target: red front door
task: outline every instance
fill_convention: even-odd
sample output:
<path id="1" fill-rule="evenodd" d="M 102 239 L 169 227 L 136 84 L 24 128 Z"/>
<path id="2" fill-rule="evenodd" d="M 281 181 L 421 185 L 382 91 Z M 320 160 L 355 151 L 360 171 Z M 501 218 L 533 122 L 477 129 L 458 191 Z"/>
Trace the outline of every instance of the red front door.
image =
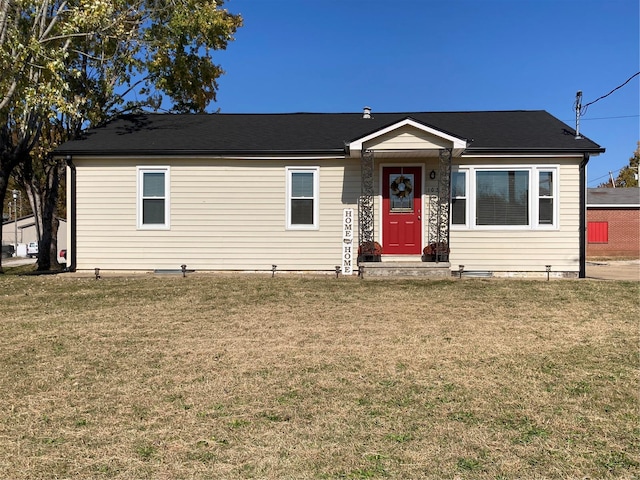
<path id="1" fill-rule="evenodd" d="M 412 255 L 421 254 L 422 220 L 421 186 L 422 180 L 422 167 L 383 167 L 382 191 L 383 195 L 382 235 L 383 241 L 383 254 L 392 255 Z"/>

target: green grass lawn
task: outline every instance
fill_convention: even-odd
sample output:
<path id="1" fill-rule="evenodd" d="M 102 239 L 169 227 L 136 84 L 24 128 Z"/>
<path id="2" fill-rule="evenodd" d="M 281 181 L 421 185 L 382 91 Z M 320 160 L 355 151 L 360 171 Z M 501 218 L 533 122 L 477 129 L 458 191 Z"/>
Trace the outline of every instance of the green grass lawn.
<path id="1" fill-rule="evenodd" d="M 0 276 L 2 329 L 0 352 L 0 478 L 163 478 L 167 479 L 244 478 L 448 478 L 473 479 L 560 478 L 636 478 L 640 475 L 639 322 L 638 282 L 465 280 L 421 281 L 366 281 L 328 276 L 196 275 L 83 278 L 66 275 L 34 277 Z"/>

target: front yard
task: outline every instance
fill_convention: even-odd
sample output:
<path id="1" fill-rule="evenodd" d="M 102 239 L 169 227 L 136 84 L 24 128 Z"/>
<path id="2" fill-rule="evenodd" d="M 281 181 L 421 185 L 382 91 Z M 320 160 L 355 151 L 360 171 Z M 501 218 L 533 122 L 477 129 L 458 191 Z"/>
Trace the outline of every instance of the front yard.
<path id="1" fill-rule="evenodd" d="M 0 478 L 24 479 L 43 478 L 351 478 L 634 478 L 640 475 L 638 282 L 465 280 L 423 281 L 364 281 L 326 276 L 196 275 L 79 278 L 68 275 L 37 277 L 0 276 L 2 315 L 0 357 Z"/>

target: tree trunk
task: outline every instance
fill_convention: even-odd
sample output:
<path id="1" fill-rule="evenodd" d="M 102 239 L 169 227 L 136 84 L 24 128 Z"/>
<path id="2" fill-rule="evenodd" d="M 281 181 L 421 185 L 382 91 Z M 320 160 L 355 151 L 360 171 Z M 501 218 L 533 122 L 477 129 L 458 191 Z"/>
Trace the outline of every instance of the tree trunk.
<path id="1" fill-rule="evenodd" d="M 40 209 L 41 213 L 42 236 L 39 242 L 39 250 L 37 268 L 38 271 L 47 271 L 60 269 L 61 267 L 57 260 L 57 230 L 59 222 L 56 216 L 56 212 L 60 180 L 63 168 L 59 162 L 52 161 L 45 166 L 45 181 L 44 188 L 41 189 L 42 195 L 37 201 L 37 205 Z"/>

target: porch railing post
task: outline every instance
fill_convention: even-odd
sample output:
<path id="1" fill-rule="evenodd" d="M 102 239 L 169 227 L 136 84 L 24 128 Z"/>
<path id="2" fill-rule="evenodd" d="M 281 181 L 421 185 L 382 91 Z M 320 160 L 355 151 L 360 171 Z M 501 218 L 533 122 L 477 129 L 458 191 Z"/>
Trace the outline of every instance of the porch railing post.
<path id="1" fill-rule="evenodd" d="M 438 237 L 436 253 L 436 262 L 444 261 L 448 261 L 450 233 L 450 205 L 451 179 L 452 149 L 440 149 L 439 154 L 438 198 Z"/>
<path id="2" fill-rule="evenodd" d="M 358 235 L 359 245 L 362 246 L 366 244 L 371 245 L 374 241 L 374 189 L 373 185 L 374 171 L 374 152 L 371 150 L 363 150 L 361 154 L 361 191 L 358 204 L 358 224 L 359 230 Z"/>

